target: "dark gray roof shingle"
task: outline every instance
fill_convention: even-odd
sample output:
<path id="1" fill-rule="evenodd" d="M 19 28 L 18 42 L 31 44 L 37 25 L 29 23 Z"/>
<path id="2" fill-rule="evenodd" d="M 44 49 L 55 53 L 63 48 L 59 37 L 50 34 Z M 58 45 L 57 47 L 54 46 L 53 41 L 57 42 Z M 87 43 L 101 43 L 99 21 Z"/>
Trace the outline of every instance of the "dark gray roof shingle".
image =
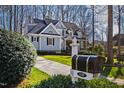
<path id="1" fill-rule="evenodd" d="M 42 29 L 45 29 L 47 25 L 46 25 L 39 23 L 37 25 L 32 28 L 29 32 L 29 33 L 38 34 L 42 31 L 44 30 Z"/>
<path id="2" fill-rule="evenodd" d="M 67 29 L 69 29 L 75 31 L 79 31 L 80 30 L 78 26 L 76 24 L 68 22 L 63 22 Z"/>
<path id="3" fill-rule="evenodd" d="M 28 33 L 39 34 L 42 30 L 43 32 L 43 29 L 49 25 L 51 22 L 54 26 L 55 25 L 59 22 L 59 20 L 45 19 L 46 20 L 37 19 L 33 19 L 33 23 L 36 23 L 37 25 L 33 27 L 29 32 L 28 30 Z M 68 22 L 63 22 L 67 29 L 74 31 L 79 31 L 80 30 L 78 26 L 76 24 Z"/>

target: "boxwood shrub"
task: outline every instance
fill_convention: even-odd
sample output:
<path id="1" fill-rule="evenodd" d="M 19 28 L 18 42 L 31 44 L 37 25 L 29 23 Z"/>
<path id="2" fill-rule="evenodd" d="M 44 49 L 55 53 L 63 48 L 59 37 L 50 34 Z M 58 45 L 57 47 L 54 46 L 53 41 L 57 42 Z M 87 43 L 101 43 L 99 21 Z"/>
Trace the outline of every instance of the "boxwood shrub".
<path id="1" fill-rule="evenodd" d="M 72 83 L 71 78 L 70 76 L 66 76 L 59 75 L 51 77 L 47 80 L 43 81 L 42 81 L 37 85 L 36 85 L 32 87 L 39 88 L 115 88 L 124 87 L 124 86 L 120 86 L 115 83 L 111 82 L 108 80 L 103 78 L 99 79 L 95 79 L 91 80 L 88 81 L 83 79 L 79 79 L 79 81 L 74 84 Z"/>
<path id="2" fill-rule="evenodd" d="M 24 37 L 23 36 L 19 34 L 14 32 L 0 31 L 0 87 L 14 87 L 18 84 L 28 75 L 30 71 L 32 66 L 33 66 L 36 59 L 36 51 L 32 44 Z"/>

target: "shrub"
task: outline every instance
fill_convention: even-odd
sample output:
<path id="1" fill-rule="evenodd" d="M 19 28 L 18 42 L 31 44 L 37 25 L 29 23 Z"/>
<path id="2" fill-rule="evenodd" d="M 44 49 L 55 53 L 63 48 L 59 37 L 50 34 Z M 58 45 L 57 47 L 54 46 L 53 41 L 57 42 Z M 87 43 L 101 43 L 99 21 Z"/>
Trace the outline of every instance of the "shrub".
<path id="1" fill-rule="evenodd" d="M 39 51 L 38 49 L 37 54 L 40 55 L 71 55 L 71 53 L 64 51 L 57 51 L 59 52 L 51 51 Z"/>
<path id="2" fill-rule="evenodd" d="M 85 50 L 78 53 L 81 55 L 96 55 L 96 53 L 92 51 L 85 51 Z"/>
<path id="3" fill-rule="evenodd" d="M 100 78 L 102 79 L 98 79 L 90 80 L 88 83 L 88 87 L 93 88 L 117 88 L 122 87 L 118 85 L 112 82 L 111 82 L 108 80 L 104 78 Z"/>
<path id="4" fill-rule="evenodd" d="M 71 81 L 71 80 L 70 76 L 66 76 L 59 75 L 55 76 L 54 76 L 50 78 L 47 79 L 49 80 L 41 81 L 40 84 L 34 86 L 34 87 L 39 88 L 39 87 L 44 88 L 69 88 L 74 87 Z"/>
<path id="5" fill-rule="evenodd" d="M 22 81 L 26 76 L 27 75 L 28 75 L 36 59 L 36 51 L 32 44 L 24 37 L 19 34 L 14 32 L 0 31 L 0 87 L 14 87 Z"/>
<path id="6" fill-rule="evenodd" d="M 101 44 L 97 44 L 99 45 L 95 45 L 93 48 L 92 46 L 88 48 L 89 54 L 91 52 L 93 54 L 99 55 L 103 55 L 104 51 L 104 49 L 102 45 Z"/>
<path id="7" fill-rule="evenodd" d="M 90 80 L 88 81 L 83 79 L 79 79 L 79 81 L 74 84 L 72 83 L 71 78 L 72 77 L 68 76 L 56 75 L 58 76 L 54 76 L 48 79 L 49 80 L 42 81 L 37 85 L 33 86 L 36 88 L 115 88 L 122 87 L 124 86 L 120 86 L 114 83 L 109 81 L 109 80 L 103 78 L 101 79 L 96 79 Z"/>

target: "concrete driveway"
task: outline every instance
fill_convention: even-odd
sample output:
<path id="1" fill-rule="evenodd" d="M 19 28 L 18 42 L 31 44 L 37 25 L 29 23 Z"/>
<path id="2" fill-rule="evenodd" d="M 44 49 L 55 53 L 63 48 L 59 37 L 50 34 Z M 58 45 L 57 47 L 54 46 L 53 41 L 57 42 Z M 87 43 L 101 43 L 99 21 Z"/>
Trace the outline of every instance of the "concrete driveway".
<path id="1" fill-rule="evenodd" d="M 50 75 L 52 75 L 50 76 L 60 74 L 63 75 L 69 75 L 70 73 L 70 71 L 71 67 L 66 65 L 62 64 L 52 61 L 45 59 L 41 57 L 37 57 L 37 63 L 36 61 L 35 67 L 43 71 L 44 72 L 45 72 Z"/>

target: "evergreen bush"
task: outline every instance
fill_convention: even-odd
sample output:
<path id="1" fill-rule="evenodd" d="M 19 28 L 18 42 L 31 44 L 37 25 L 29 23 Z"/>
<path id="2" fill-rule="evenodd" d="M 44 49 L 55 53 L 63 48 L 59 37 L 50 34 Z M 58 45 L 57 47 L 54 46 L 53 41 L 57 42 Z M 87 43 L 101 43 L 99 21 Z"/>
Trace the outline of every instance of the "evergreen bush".
<path id="1" fill-rule="evenodd" d="M 33 66 L 36 59 L 36 51 L 32 44 L 23 36 L 18 33 L 14 32 L 0 31 L 0 87 L 14 87 L 18 84 L 28 75 L 30 71 L 32 66 Z"/>

